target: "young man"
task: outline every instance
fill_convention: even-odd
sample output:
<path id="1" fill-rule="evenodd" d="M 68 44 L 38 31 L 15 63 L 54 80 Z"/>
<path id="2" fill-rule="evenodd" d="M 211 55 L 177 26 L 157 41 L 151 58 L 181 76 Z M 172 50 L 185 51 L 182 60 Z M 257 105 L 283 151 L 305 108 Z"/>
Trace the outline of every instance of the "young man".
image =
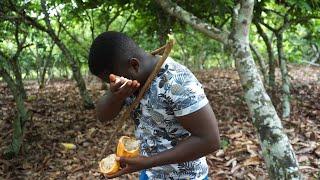
<path id="1" fill-rule="evenodd" d="M 132 113 L 132 117 L 135 121 L 136 125 L 136 137 L 140 142 L 141 156 L 131 159 L 120 157 L 119 160 L 121 164 L 126 165 L 120 171 L 108 177 L 110 178 L 117 177 L 130 172 L 141 171 L 140 179 L 208 179 L 208 166 L 204 156 L 218 149 L 219 145 L 219 137 L 218 126 L 212 109 L 208 102 L 201 85 L 193 74 L 184 66 L 176 62 L 172 58 L 168 58 L 162 66 L 161 70 L 153 81 L 150 88 L 145 94 L 139 105 Z M 159 59 L 159 56 L 154 56 L 146 52 L 141 48 L 131 39 L 122 33 L 116 32 L 106 32 L 99 35 L 92 44 L 89 56 L 89 68 L 92 73 L 100 78 L 105 80 L 110 83 L 110 90 L 99 101 L 97 105 L 97 113 L 100 120 L 107 121 L 113 119 L 119 112 L 123 105 L 130 105 L 133 101 L 139 90 L 139 88 L 143 86 Z M 123 77 L 119 80 L 116 80 L 116 76 Z"/>

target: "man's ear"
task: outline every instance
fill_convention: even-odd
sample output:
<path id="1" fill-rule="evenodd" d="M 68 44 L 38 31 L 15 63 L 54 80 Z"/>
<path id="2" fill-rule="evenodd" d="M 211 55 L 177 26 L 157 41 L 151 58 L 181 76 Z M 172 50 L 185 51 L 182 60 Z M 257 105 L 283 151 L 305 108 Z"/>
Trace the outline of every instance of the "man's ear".
<path id="1" fill-rule="evenodd" d="M 129 62 L 131 67 L 133 68 L 136 73 L 140 72 L 139 71 L 140 62 L 139 59 L 135 58 L 131 58 Z"/>

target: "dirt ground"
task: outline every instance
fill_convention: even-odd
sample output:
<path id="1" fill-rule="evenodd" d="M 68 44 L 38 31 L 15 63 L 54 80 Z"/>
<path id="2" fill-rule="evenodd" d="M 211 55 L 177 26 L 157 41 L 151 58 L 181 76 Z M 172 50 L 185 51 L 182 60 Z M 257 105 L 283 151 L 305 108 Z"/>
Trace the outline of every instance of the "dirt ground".
<path id="1" fill-rule="evenodd" d="M 38 90 L 37 84 L 31 81 L 26 83 L 28 98 L 27 106 L 33 113 L 31 121 L 27 122 L 24 142 L 20 155 L 14 159 L 8 161 L 0 157 L 0 179 L 101 179 L 105 178 L 98 172 L 98 163 L 102 157 L 101 152 L 109 136 L 113 132 L 118 120 L 103 123 L 96 120 L 95 111 L 83 109 L 79 95 L 73 81 L 67 80 L 53 81 L 42 90 Z M 209 71 L 203 71 L 195 73 L 204 86 L 208 98 L 218 119 L 221 138 L 221 149 L 207 156 L 207 161 L 210 167 L 210 177 L 214 179 L 267 179 L 267 173 L 262 157 L 258 139 L 242 95 L 243 96 L 236 70 L 224 70 L 214 69 Z M 292 112 L 290 118 L 282 121 L 297 155 L 301 171 L 306 179 L 320 179 L 320 69 L 308 67 L 291 67 L 290 74 L 292 78 Z M 12 121 L 15 115 L 14 103 L 12 95 L 4 83 L 0 83 L 0 153 L 2 154 L 10 143 L 12 136 Z M 110 147 L 109 152 L 114 152 L 116 140 L 122 135 L 132 135 L 134 127 L 129 119 L 123 127 Z M 87 85 L 95 101 L 104 91 L 100 87 L 100 82 L 90 81 Z M 65 142 L 76 144 L 76 150 L 65 150 L 60 144 Z M 137 179 L 138 173 L 124 176 L 118 179 Z M 275 98 L 274 103 L 279 113 L 281 109 L 280 100 Z"/>

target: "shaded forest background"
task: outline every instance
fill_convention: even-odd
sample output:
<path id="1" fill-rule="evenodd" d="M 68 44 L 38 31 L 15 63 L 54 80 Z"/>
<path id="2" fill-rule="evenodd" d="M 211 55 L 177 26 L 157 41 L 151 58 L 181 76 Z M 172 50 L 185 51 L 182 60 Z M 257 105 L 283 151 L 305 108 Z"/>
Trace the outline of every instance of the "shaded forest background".
<path id="1" fill-rule="evenodd" d="M 5 0 L 0 2 L 0 149 L 2 155 L 0 159 L 0 177 L 8 179 L 16 177 L 39 177 L 70 178 L 85 177 L 94 179 L 102 176 L 97 171 L 97 163 L 106 138 L 112 131 L 117 121 L 103 123 L 96 120 L 94 109 L 94 103 L 109 86 L 89 74 L 87 62 L 89 48 L 94 38 L 103 31 L 123 31 L 145 49 L 151 51 L 165 44 L 168 39 L 174 39 L 176 43 L 171 53 L 172 57 L 192 70 L 204 85 L 207 95 L 220 123 L 222 141 L 220 150 L 208 156 L 211 177 L 254 179 L 258 177 L 264 178 L 268 177 L 255 129 L 251 123 L 250 117 L 230 47 L 206 33 L 195 25 L 182 21 L 180 17 L 170 15 L 161 5 L 161 0 L 155 1 L 142 0 L 138 1 L 97 1 L 85 0 L 21 1 Z M 276 1 L 262 0 L 255 2 L 252 23 L 250 27 L 250 47 L 260 75 L 285 128 L 297 156 L 302 174 L 311 179 L 319 179 L 320 157 L 320 32 L 320 3 L 315 0 L 308 1 L 300 0 Z M 218 0 L 198 2 L 185 0 L 176 2 L 179 6 L 204 21 L 223 31 L 227 31 L 232 28 L 233 12 L 236 2 Z M 134 127 L 129 120 L 118 135 L 131 134 Z M 64 142 L 75 144 L 75 149 L 67 150 L 60 146 Z M 127 175 L 129 179 L 137 175 Z"/>

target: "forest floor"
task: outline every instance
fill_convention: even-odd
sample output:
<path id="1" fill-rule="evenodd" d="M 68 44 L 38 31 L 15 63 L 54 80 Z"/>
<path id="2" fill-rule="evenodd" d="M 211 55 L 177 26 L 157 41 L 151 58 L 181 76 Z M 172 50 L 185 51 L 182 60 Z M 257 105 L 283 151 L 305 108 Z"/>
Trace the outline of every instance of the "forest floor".
<path id="1" fill-rule="evenodd" d="M 117 122 L 116 118 L 113 122 L 102 123 L 96 120 L 94 110 L 86 110 L 82 108 L 80 99 L 73 81 L 67 80 L 51 81 L 45 89 L 39 90 L 36 82 L 26 82 L 26 88 L 29 96 L 26 104 L 33 113 L 33 117 L 26 125 L 26 131 L 22 150 L 17 158 L 10 160 L 0 159 L 0 179 L 98 179 L 103 177 L 98 171 L 98 163 L 101 159 L 101 152 L 109 136 L 113 132 Z M 195 73 L 204 86 L 208 98 L 218 119 L 221 138 L 221 149 L 207 156 L 207 161 L 210 166 L 210 177 L 217 179 L 266 179 L 267 175 L 256 133 L 249 117 L 236 71 L 215 69 L 208 71 L 201 71 Z M 291 117 L 282 121 L 297 155 L 301 171 L 306 179 L 320 179 L 320 69 L 308 67 L 292 67 L 290 73 L 293 82 L 292 93 L 292 110 Z M 2 154 L 10 143 L 12 136 L 12 120 L 15 114 L 14 101 L 9 89 L 4 84 L 0 84 L 0 153 Z M 90 80 L 88 87 L 95 100 L 105 92 L 100 87 L 100 83 Z M 117 132 L 118 137 L 122 135 L 131 135 L 134 128 L 129 120 L 123 127 L 121 131 Z M 60 143 L 73 143 L 77 147 L 73 150 L 64 150 Z M 137 179 L 137 173 L 124 176 L 118 179 Z M 110 153 L 114 151 L 117 138 L 109 148 Z M 281 107 L 280 100 L 275 100 L 276 108 L 280 111 Z"/>

